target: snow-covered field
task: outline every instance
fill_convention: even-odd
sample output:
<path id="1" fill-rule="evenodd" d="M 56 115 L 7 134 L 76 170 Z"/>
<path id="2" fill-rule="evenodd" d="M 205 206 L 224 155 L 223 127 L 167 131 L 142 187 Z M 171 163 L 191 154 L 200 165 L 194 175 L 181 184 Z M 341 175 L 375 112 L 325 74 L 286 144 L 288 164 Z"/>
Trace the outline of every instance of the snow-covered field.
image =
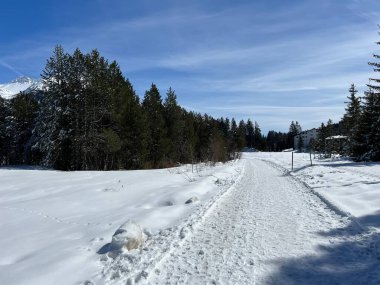
<path id="1" fill-rule="evenodd" d="M 0 168 L 0 241 L 2 248 L 0 259 L 0 284 L 127 284 L 140 283 L 161 284 L 380 284 L 380 163 L 357 164 L 346 160 L 314 160 L 311 168 L 308 154 L 294 154 L 294 170 L 290 172 L 291 164 L 291 153 L 245 153 L 241 160 L 214 167 L 199 165 L 192 170 L 191 166 L 157 170 L 96 172 L 65 172 L 28 168 L 23 169 Z M 127 252 L 113 252 L 110 244 L 112 235 L 127 220 L 133 220 L 143 228 L 144 243 L 141 248 Z M 200 200 L 193 203 L 185 204 L 192 197 Z"/>
<path id="2" fill-rule="evenodd" d="M 160 250 L 164 251 L 166 245 L 153 245 L 156 237 L 162 237 L 178 230 L 176 226 L 184 224 L 184 220 L 191 215 L 201 215 L 201 211 L 237 179 L 242 169 L 242 161 L 237 161 L 214 167 L 199 165 L 192 170 L 191 166 L 183 166 L 177 168 L 158 170 L 95 172 L 97 171 L 65 172 L 47 170 L 0 168 L 0 242 L 1 246 L 0 265 L 0 284 L 81 284 L 88 279 L 100 277 L 99 285 L 103 283 L 100 276 L 107 260 L 101 260 L 102 252 L 119 226 L 129 219 L 136 221 L 145 230 L 145 235 L 149 236 L 156 254 Z M 194 195 L 200 202 L 189 204 L 184 203 Z M 105 271 L 105 278 L 109 277 Z"/>

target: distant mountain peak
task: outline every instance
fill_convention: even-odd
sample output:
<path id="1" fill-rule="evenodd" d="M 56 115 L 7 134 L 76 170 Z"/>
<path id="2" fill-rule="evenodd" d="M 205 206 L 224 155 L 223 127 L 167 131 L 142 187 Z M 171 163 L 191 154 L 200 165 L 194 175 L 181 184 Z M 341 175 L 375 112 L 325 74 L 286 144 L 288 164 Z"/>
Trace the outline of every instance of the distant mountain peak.
<path id="1" fill-rule="evenodd" d="M 43 86 L 42 82 L 38 80 L 32 79 L 31 77 L 25 76 L 21 76 L 16 79 L 8 83 L 0 84 L 0 97 L 2 97 L 6 99 L 10 99 L 12 98 L 17 94 L 21 92 L 29 92 L 37 90 L 42 90 Z"/>
<path id="2" fill-rule="evenodd" d="M 36 81 L 31 78 L 27 76 L 21 76 L 16 79 L 10 82 L 13 83 L 19 83 L 23 84 L 32 83 Z"/>

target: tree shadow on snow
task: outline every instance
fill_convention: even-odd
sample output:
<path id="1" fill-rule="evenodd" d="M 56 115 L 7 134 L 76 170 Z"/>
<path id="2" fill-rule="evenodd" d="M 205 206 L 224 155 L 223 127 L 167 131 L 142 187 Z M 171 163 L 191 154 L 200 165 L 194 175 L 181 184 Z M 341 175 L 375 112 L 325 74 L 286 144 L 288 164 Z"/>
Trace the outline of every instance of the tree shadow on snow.
<path id="1" fill-rule="evenodd" d="M 5 166 L 0 166 L 0 170 L 54 170 L 54 169 L 41 166 L 31 165 L 3 165 Z"/>
<path id="2" fill-rule="evenodd" d="M 277 268 L 276 272 L 266 279 L 266 284 L 302 284 L 315 285 L 344 284 L 360 285 L 363 284 L 380 284 L 380 232 L 369 228 L 371 227 L 380 227 L 380 210 L 374 215 L 366 216 L 356 220 L 363 227 L 360 229 L 354 220 L 347 227 L 335 229 L 327 232 L 320 232 L 316 234 L 330 239 L 330 244 L 319 245 L 318 249 L 321 254 L 315 255 L 310 255 L 299 258 L 276 260 L 273 261 Z"/>
<path id="3" fill-rule="evenodd" d="M 366 167 L 379 166 L 380 164 L 379 162 L 350 162 L 346 163 L 326 163 L 316 164 L 318 165 L 332 167 L 338 167 L 336 168 L 343 167 L 359 167 L 357 168 Z"/>

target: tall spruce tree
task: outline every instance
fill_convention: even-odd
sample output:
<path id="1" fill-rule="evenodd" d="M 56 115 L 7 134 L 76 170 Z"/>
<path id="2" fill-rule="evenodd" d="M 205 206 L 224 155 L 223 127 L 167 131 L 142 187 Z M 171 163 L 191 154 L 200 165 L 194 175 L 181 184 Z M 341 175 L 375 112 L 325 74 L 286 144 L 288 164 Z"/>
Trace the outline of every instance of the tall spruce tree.
<path id="1" fill-rule="evenodd" d="M 31 164 L 31 147 L 30 142 L 35 123 L 35 118 L 38 112 L 38 105 L 37 101 L 31 93 L 21 93 L 16 96 L 10 100 L 10 113 L 11 123 L 9 127 L 12 131 L 12 144 L 9 150 L 9 154 L 11 154 L 10 161 L 11 164 Z"/>
<path id="2" fill-rule="evenodd" d="M 144 110 L 147 117 L 147 123 L 149 132 L 148 137 L 148 161 L 156 168 L 162 165 L 165 154 L 165 150 L 166 146 L 164 145 L 165 141 L 166 132 L 163 111 L 162 99 L 158 89 L 155 84 L 152 83 L 150 90 L 146 92 L 143 101 L 142 105 Z"/>
<path id="3" fill-rule="evenodd" d="M 52 55 L 47 61 L 45 68 L 42 73 L 41 78 L 47 90 L 44 95 L 42 101 L 36 128 L 34 141 L 37 143 L 33 147 L 38 148 L 43 155 L 42 165 L 52 166 L 58 169 L 68 169 L 67 160 L 67 155 L 69 155 L 68 144 L 67 140 L 70 135 L 68 132 L 68 125 L 66 113 L 69 100 L 67 94 L 68 60 L 68 56 L 60 45 L 56 45 Z"/>
<path id="4" fill-rule="evenodd" d="M 182 145 L 184 142 L 184 131 L 185 123 L 182 119 L 182 110 L 177 101 L 177 97 L 173 89 L 171 87 L 167 92 L 166 97 L 164 103 L 164 113 L 165 123 L 167 134 L 164 144 L 165 144 L 165 151 L 168 161 L 170 165 L 174 165 L 182 160 L 183 153 L 182 152 Z"/>
<path id="5" fill-rule="evenodd" d="M 378 161 L 380 160 L 380 78 L 370 78 L 370 83 L 366 86 L 368 86 L 369 90 L 365 92 L 363 104 L 362 128 L 363 126 L 365 130 L 368 130 L 363 133 L 364 139 L 367 144 L 367 149 L 363 156 L 364 159 L 368 159 Z M 372 66 L 375 73 L 380 72 L 380 61 L 379 63 L 380 55 L 378 54 L 373 54 L 373 58 L 377 61 L 369 62 L 369 65 Z M 380 41 L 375 44 L 380 45 Z"/>
<path id="6" fill-rule="evenodd" d="M 0 98 L 0 165 L 7 164 L 7 159 L 6 161 L 7 154 L 8 152 L 6 147 L 8 141 L 6 135 L 7 126 L 6 125 L 6 119 L 8 111 L 8 109 L 6 105 L 6 101 L 1 96 Z"/>
<path id="7" fill-rule="evenodd" d="M 357 90 L 354 84 L 352 84 L 349 90 L 350 95 L 347 98 L 350 100 L 348 102 L 344 102 L 347 104 L 346 111 L 342 120 L 343 129 L 343 133 L 348 136 L 349 140 L 349 151 L 350 155 L 354 155 L 355 152 L 360 151 L 362 144 L 359 137 L 358 137 L 360 129 L 361 109 L 360 98 L 356 96 Z"/>
<path id="8" fill-rule="evenodd" d="M 148 136 L 147 119 L 133 87 L 129 80 L 126 80 L 122 90 L 115 103 L 115 124 L 122 143 L 121 148 L 121 152 L 119 155 L 120 162 L 119 163 L 119 168 L 142 168 L 147 160 L 147 142 Z"/>
<path id="9" fill-rule="evenodd" d="M 258 150 L 262 150 L 263 148 L 263 143 L 262 139 L 261 130 L 258 123 L 255 120 L 254 129 L 254 148 Z"/>
<path id="10" fill-rule="evenodd" d="M 241 120 L 239 123 L 237 133 L 237 150 L 239 151 L 245 147 L 247 146 L 246 136 L 246 132 L 247 128 L 245 123 L 244 120 Z"/>
<path id="11" fill-rule="evenodd" d="M 249 119 L 248 119 L 246 124 L 247 132 L 247 139 L 248 147 L 253 148 L 254 146 L 254 126 L 251 120 Z"/>
<path id="12" fill-rule="evenodd" d="M 231 157 L 234 157 L 234 153 L 238 150 L 239 139 L 239 135 L 238 128 L 237 124 L 234 118 L 232 118 L 231 123 L 230 131 L 229 132 L 230 134 L 228 138 L 229 144 L 229 153 Z"/>
<path id="13" fill-rule="evenodd" d="M 291 147 L 296 148 L 300 147 L 298 145 L 294 145 L 294 137 L 298 135 L 302 132 L 302 129 L 300 125 L 297 120 L 296 122 L 292 121 L 289 127 L 288 136 L 288 145 Z"/>

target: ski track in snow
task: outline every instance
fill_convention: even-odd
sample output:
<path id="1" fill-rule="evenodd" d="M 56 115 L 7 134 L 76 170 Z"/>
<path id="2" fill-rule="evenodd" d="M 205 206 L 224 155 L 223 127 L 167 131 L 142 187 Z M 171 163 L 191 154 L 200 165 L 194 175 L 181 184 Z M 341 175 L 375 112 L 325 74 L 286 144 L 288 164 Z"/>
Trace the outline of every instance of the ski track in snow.
<path id="1" fill-rule="evenodd" d="M 375 284 L 376 280 L 380 280 L 378 274 L 373 273 L 365 275 L 343 280 L 341 274 L 333 274 L 359 269 L 364 259 L 373 264 L 379 264 L 366 250 L 365 238 L 362 247 L 350 247 L 350 242 L 362 239 L 361 231 L 348 217 L 340 215 L 330 208 L 308 188 L 262 160 L 247 159 L 244 174 L 240 180 L 210 208 L 191 234 L 187 235 L 183 242 L 166 253 L 155 267 L 146 272 L 146 284 L 310 284 L 307 280 L 312 281 L 312 284 Z M 331 259 L 327 265 L 316 264 L 317 259 L 329 254 Z M 334 231 L 340 233 L 335 235 L 321 234 Z M 288 266 L 287 272 L 280 271 Z M 289 266 L 296 261 L 296 266 Z M 326 281 L 326 276 L 332 277 Z"/>

